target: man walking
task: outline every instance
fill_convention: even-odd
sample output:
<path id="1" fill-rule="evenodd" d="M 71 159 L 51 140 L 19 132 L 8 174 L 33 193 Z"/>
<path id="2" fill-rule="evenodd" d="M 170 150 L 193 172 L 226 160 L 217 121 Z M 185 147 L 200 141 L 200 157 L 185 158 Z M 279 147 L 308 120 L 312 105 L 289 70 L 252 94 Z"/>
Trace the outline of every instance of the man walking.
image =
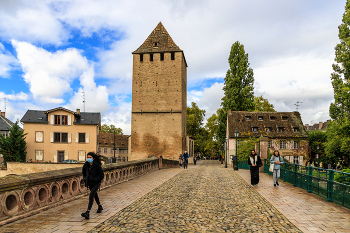
<path id="1" fill-rule="evenodd" d="M 182 156 L 183 160 L 184 169 L 187 169 L 189 155 L 188 154 L 186 150 L 185 152 Z"/>

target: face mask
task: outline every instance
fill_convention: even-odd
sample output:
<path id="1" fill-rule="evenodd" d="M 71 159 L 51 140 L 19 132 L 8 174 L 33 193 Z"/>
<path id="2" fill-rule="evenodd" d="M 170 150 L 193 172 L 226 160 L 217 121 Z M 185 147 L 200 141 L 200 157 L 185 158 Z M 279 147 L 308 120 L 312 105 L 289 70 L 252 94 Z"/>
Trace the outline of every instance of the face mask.
<path id="1" fill-rule="evenodd" d="M 92 158 L 88 158 L 87 161 L 87 162 L 92 163 L 93 161 L 93 159 Z"/>

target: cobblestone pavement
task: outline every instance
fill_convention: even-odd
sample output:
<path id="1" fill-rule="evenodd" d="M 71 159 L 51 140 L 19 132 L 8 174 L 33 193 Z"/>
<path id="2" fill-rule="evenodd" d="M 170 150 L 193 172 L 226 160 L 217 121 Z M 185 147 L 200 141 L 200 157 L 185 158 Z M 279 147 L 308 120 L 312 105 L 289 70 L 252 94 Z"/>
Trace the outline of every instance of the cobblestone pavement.
<path id="1" fill-rule="evenodd" d="M 345 232 L 350 233 L 350 210 L 332 202 L 328 202 L 324 199 L 314 194 L 308 193 L 304 190 L 286 182 L 280 181 L 280 186 L 275 188 L 273 186 L 272 176 L 267 175 L 269 174 L 260 173 L 260 181 L 259 186 L 254 189 L 258 192 L 271 203 L 285 216 L 295 225 L 304 232 L 338 232 L 336 233 Z M 237 173 L 249 183 L 250 183 L 250 175 L 249 170 L 240 169 Z"/>
<path id="2" fill-rule="evenodd" d="M 47 233 L 52 232 L 58 233 L 77 232 L 87 232 L 100 223 L 111 217 L 119 211 L 171 178 L 185 169 L 178 168 L 172 168 L 170 169 L 166 169 L 154 171 L 126 182 L 109 187 L 98 192 L 99 197 L 104 209 L 100 214 L 95 213 L 97 208 L 96 203 L 93 204 L 89 220 L 86 220 L 80 216 L 81 213 L 86 211 L 88 203 L 88 196 L 85 196 L 65 204 L 55 207 L 43 212 L 9 224 L 0 227 L 0 233 L 11 232 L 15 233 L 20 232 L 26 233 L 37 232 Z M 195 168 L 195 166 L 189 166 L 189 168 Z"/>
<path id="3" fill-rule="evenodd" d="M 196 169 L 191 169 L 185 170 L 119 212 L 104 222 L 94 228 L 89 232 L 302 232 L 296 227 L 253 188 L 231 169 L 224 168 L 216 161 L 205 161 Z"/>

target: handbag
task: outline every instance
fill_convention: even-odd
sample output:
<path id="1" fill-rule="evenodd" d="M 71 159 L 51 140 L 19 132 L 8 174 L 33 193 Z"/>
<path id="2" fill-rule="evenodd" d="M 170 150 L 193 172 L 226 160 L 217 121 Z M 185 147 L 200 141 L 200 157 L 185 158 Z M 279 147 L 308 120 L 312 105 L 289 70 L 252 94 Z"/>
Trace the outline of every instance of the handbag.
<path id="1" fill-rule="evenodd" d="M 274 163 L 270 163 L 269 171 L 272 172 L 273 172 L 274 168 Z"/>

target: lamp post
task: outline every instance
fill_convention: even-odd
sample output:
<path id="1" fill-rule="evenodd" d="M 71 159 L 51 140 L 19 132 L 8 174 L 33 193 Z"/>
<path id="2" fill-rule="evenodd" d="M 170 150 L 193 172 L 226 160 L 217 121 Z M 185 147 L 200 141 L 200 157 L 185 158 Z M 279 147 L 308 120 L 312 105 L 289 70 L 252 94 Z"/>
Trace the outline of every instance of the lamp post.
<path id="1" fill-rule="evenodd" d="M 221 145 L 221 149 L 220 160 L 222 165 L 223 163 L 222 155 L 224 150 L 223 151 L 224 147 L 223 149 L 224 145 L 222 143 Z"/>
<path id="2" fill-rule="evenodd" d="M 234 135 L 236 143 L 236 151 L 234 161 L 234 170 L 238 170 L 238 163 L 237 158 L 238 160 L 237 155 L 237 145 L 238 145 L 237 143 L 239 135 L 239 132 L 237 128 L 234 132 Z"/>
<path id="3" fill-rule="evenodd" d="M 227 164 L 228 152 L 227 154 L 228 150 L 228 140 L 226 137 L 225 142 L 225 152 L 226 150 L 225 157 L 225 168 L 227 168 Z"/>
<path id="4" fill-rule="evenodd" d="M 113 146 L 114 154 L 113 163 L 117 162 L 116 161 L 115 152 L 116 149 L 115 144 L 115 128 L 113 132 L 114 133 L 114 137 Z"/>

